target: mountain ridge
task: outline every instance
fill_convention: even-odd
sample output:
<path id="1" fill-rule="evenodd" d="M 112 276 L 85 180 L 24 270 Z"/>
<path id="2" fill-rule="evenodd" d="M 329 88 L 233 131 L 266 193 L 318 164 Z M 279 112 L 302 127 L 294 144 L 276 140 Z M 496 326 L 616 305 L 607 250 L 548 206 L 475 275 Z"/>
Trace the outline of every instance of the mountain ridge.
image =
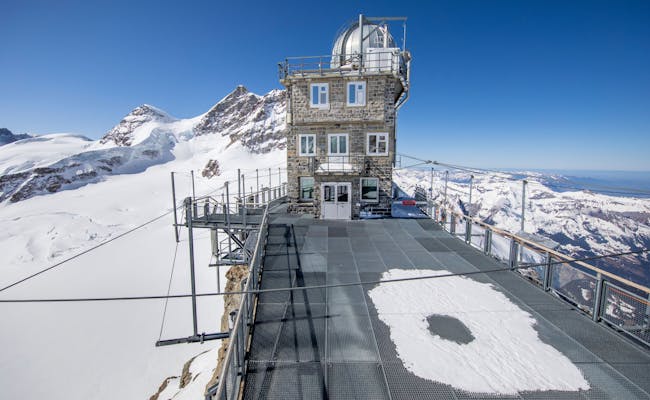
<path id="1" fill-rule="evenodd" d="M 35 137 L 33 142 L 15 141 L 14 146 L 0 150 L 0 162 L 5 152 L 5 165 L 0 170 L 0 201 L 16 202 L 36 196 L 75 188 L 100 181 L 109 175 L 140 172 L 153 165 L 169 162 L 174 156 L 172 151 L 178 143 L 188 141 L 201 136 L 213 135 L 217 138 L 226 138 L 227 143 L 221 143 L 221 139 L 215 140 L 227 148 L 240 145 L 253 154 L 261 154 L 284 148 L 286 127 L 285 118 L 285 91 L 273 90 L 262 96 L 249 92 L 243 85 L 239 85 L 206 112 L 195 117 L 183 119 L 175 118 L 165 111 L 149 104 L 143 104 L 133 109 L 100 139 L 91 143 L 72 143 L 62 152 L 63 156 L 56 160 L 56 153 L 62 149 L 52 147 L 52 142 L 63 139 L 54 135 L 45 135 L 46 140 Z M 20 164 L 10 162 L 18 158 L 15 153 L 47 153 L 48 145 L 54 150 L 46 156 L 49 162 L 20 159 Z"/>

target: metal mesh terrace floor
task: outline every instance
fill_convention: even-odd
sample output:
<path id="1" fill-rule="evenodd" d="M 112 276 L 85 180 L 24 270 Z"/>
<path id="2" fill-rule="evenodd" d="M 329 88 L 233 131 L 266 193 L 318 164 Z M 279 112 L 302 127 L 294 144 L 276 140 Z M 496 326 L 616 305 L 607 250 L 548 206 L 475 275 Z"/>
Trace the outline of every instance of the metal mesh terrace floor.
<path id="1" fill-rule="evenodd" d="M 387 326 L 378 319 L 376 310 L 367 294 L 372 287 L 355 286 L 260 294 L 254 326 L 243 398 L 248 399 L 501 399 L 650 399 L 650 351 L 630 342 L 607 327 L 596 324 L 564 302 L 544 292 L 515 273 L 506 271 L 488 275 L 474 275 L 471 279 L 490 283 L 537 320 L 536 329 L 541 340 L 559 350 L 581 370 L 591 387 L 589 391 L 569 392 L 525 392 L 506 396 L 465 392 L 444 384 L 422 379 L 409 372 L 398 357 Z M 455 273 L 502 267 L 499 263 L 449 235 L 430 220 L 319 221 L 304 217 L 274 214 L 271 221 L 261 284 L 262 289 L 305 286 L 379 280 L 383 272 L 389 269 L 445 269 Z"/>

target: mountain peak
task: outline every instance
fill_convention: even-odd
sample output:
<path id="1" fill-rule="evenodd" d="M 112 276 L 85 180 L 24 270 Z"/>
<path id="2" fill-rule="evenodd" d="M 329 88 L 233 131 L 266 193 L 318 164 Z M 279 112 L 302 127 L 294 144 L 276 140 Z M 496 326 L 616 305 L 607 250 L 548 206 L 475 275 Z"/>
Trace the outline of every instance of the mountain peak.
<path id="1" fill-rule="evenodd" d="M 25 134 L 19 134 L 17 135 L 12 133 L 9 129 L 5 128 L 0 128 L 0 146 L 14 142 L 20 140 L 29 138 L 32 136 Z"/>
<path id="2" fill-rule="evenodd" d="M 100 140 L 101 145 L 109 142 L 113 142 L 119 146 L 129 146 L 133 144 L 134 135 L 133 134 L 136 129 L 149 122 L 170 122 L 176 120 L 164 111 L 154 106 L 147 104 L 142 104 L 134 109 L 128 114 Z"/>

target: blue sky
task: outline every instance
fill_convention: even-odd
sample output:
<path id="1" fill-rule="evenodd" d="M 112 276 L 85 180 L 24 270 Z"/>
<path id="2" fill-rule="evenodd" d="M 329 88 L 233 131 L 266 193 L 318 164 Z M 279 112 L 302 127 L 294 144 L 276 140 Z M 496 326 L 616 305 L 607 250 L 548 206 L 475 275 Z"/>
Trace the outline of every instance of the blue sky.
<path id="1" fill-rule="evenodd" d="M 318 7 L 322 3 L 250 1 L 243 2 L 57 1 L 4 0 L 0 7 L 0 125 L 18 133 L 74 132 L 98 139 L 132 109 L 142 103 L 153 104 L 178 117 L 190 117 L 204 112 L 240 83 L 260 95 L 278 87 L 277 63 L 286 56 L 328 54 L 338 29 L 361 13 L 372 16 L 400 15 L 409 17 L 407 46 L 413 53 L 411 98 L 398 117 L 398 151 L 431 159 L 480 167 L 619 170 L 650 170 L 650 1 L 491 1 L 367 2 L 341 1 Z"/>

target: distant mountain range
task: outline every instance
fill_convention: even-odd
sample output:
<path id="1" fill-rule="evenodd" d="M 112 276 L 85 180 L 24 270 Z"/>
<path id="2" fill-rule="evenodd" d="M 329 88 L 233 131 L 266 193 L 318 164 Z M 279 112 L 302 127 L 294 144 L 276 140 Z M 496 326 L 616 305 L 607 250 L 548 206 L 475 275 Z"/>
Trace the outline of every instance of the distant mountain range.
<path id="1" fill-rule="evenodd" d="M 239 143 L 253 153 L 266 153 L 285 146 L 285 91 L 274 90 L 263 96 L 251 93 L 244 86 L 239 86 L 205 113 L 190 119 L 178 119 L 153 106 L 144 104 L 134 109 L 97 142 L 81 136 L 69 135 L 47 135 L 35 137 L 5 133 L 1 138 L 6 138 L 7 144 L 0 153 L 0 201 L 16 202 L 38 195 L 76 188 L 86 184 L 98 182 L 106 175 L 138 173 L 153 165 L 168 162 L 174 157 L 171 150 L 179 143 L 201 135 L 216 135 L 229 140 L 229 145 Z"/>

